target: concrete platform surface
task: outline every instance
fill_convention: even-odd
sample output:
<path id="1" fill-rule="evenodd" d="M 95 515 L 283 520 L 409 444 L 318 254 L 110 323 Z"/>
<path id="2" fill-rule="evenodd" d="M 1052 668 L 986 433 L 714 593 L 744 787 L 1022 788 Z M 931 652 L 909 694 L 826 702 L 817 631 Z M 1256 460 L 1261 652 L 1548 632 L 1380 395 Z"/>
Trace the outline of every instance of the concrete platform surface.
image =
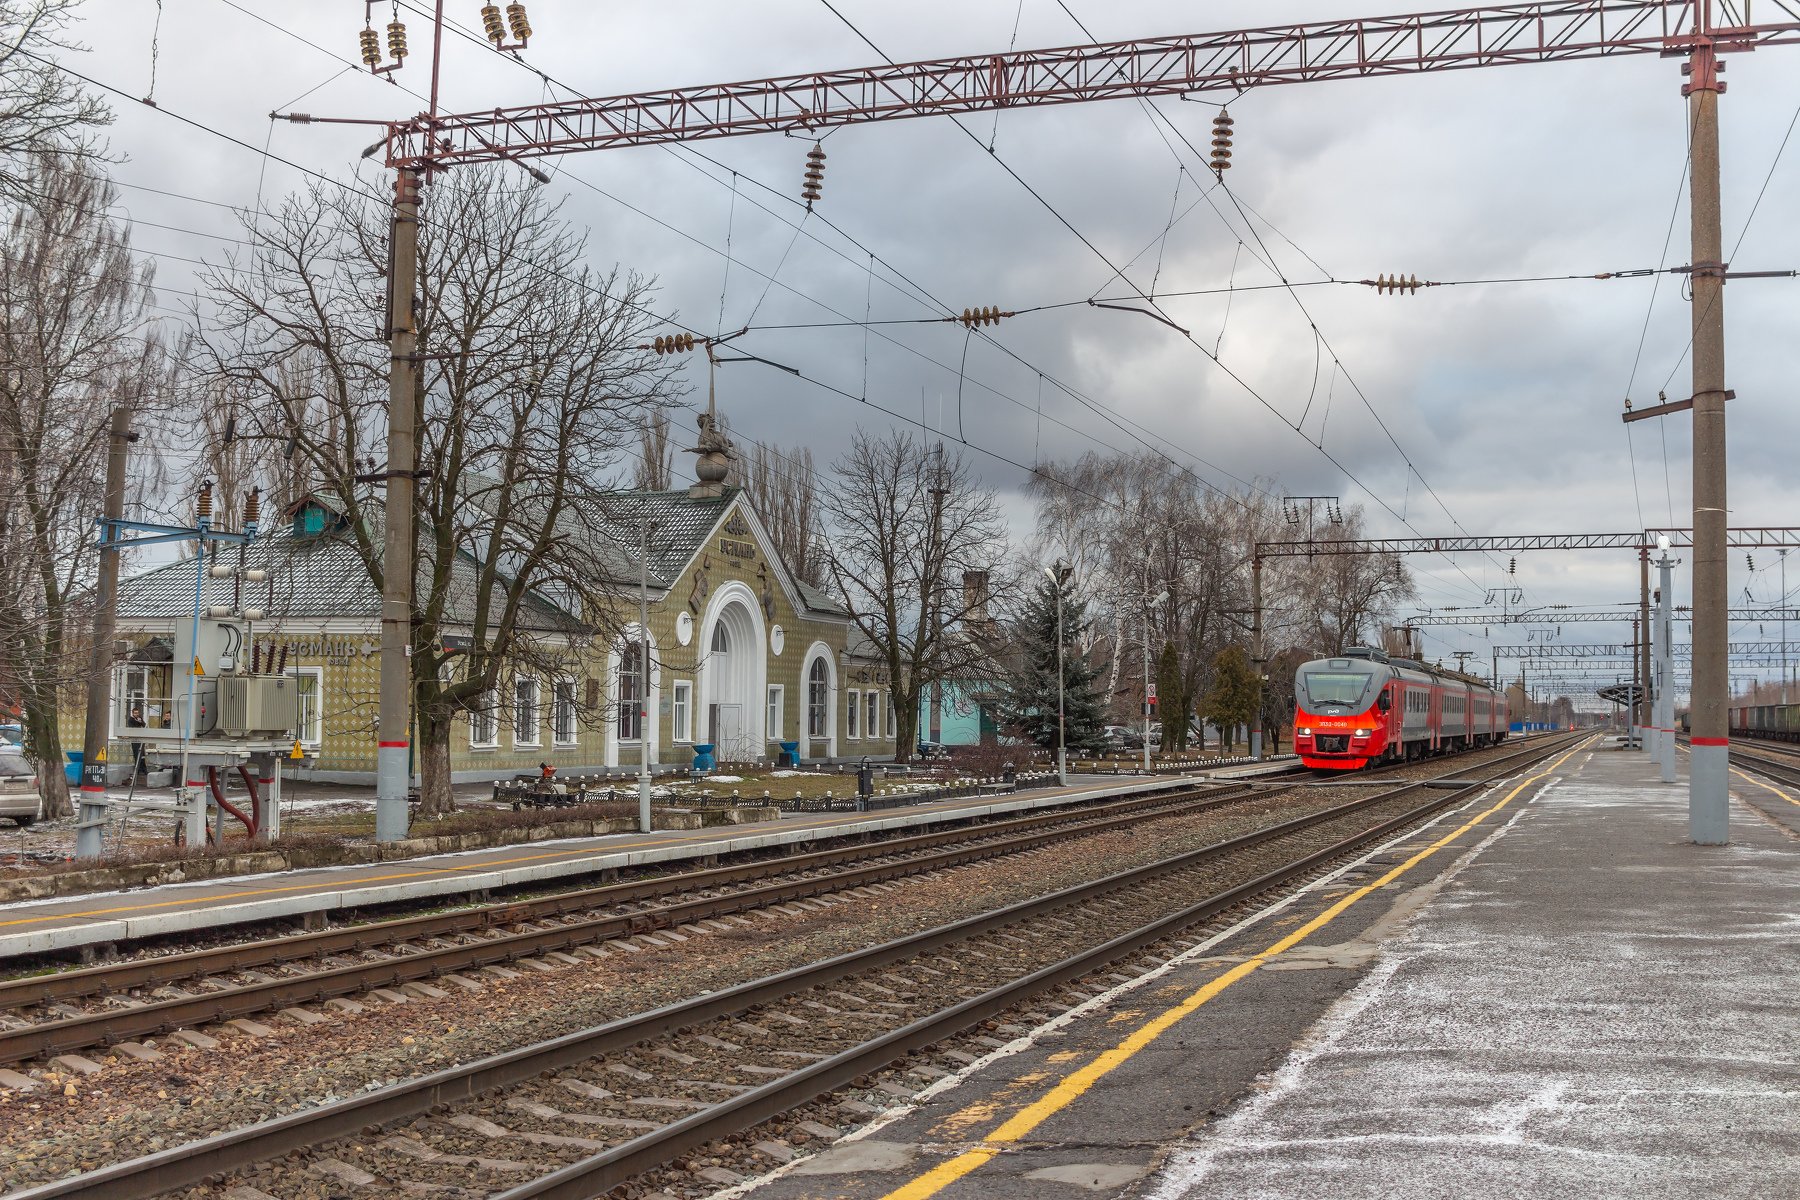
<path id="1" fill-rule="evenodd" d="M 945 800 L 865 814 L 845 813 L 806 814 L 760 824 L 693 831 L 664 831 L 520 844 L 372 864 L 304 869 L 0 905 L 0 959 L 208 928 L 434 897 L 446 897 L 594 874 L 604 870 L 701 858 L 720 854 L 799 845 L 826 837 L 909 829 L 961 819 L 1022 814 L 1099 798 L 1191 786 L 1194 778 L 1094 777 L 1073 779 L 1070 788 L 1039 789 L 1008 796 Z"/>
<path id="2" fill-rule="evenodd" d="M 1732 844 L 1701 848 L 1686 842 L 1686 780 L 1664 786 L 1646 756 L 1587 744 L 1498 786 L 1151 975 L 1038 1028 L 855 1137 L 735 1192 L 760 1200 L 953 1200 L 1101 1196 L 1164 1200 L 1312 1197 L 1800 1197 L 1800 840 L 1747 804 L 1750 781 L 1732 810 Z"/>

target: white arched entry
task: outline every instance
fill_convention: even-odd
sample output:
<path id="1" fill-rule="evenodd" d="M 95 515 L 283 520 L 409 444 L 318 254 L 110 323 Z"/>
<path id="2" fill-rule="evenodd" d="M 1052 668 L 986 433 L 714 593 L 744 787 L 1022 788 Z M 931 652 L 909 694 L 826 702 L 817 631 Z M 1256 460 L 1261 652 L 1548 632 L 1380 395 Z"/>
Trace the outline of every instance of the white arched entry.
<path id="1" fill-rule="evenodd" d="M 808 649 L 802 663 L 801 682 L 800 727 L 805 736 L 802 742 L 802 755 L 808 759 L 835 758 L 838 754 L 838 680 L 835 661 L 831 650 L 823 641 L 815 641 Z M 816 725 L 822 725 L 824 732 L 822 738 L 812 733 Z M 822 713 L 816 711 L 822 698 Z"/>
<path id="2" fill-rule="evenodd" d="M 765 757 L 765 717 L 767 668 L 764 621 L 758 596 L 745 584 L 733 580 L 716 588 L 701 621 L 697 678 L 698 699 L 696 740 L 715 743 L 717 760 L 750 760 Z"/>
<path id="3" fill-rule="evenodd" d="M 609 652 L 605 685 L 607 721 L 604 726 L 604 764 L 612 768 L 637 765 L 639 752 L 636 740 L 627 741 L 620 737 L 621 665 L 628 647 L 638 649 L 644 645 L 646 633 L 634 622 L 626 628 Z M 649 755 L 652 765 L 658 761 L 660 725 L 661 681 L 660 652 L 653 635 L 648 638 L 649 661 L 648 693 L 645 699 L 643 729 L 649 740 Z"/>

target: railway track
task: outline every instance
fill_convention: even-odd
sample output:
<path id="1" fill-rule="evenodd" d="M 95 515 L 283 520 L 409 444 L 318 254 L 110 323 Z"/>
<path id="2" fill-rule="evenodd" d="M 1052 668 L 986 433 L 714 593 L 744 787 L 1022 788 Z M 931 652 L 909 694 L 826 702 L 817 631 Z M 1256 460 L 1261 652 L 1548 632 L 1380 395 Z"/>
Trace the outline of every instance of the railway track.
<path id="1" fill-rule="evenodd" d="M 1774 782 L 1800 788 L 1800 754 L 1759 745 L 1752 749 L 1746 748 L 1742 741 L 1734 741 L 1731 746 L 1730 760 L 1733 764 L 1743 769 L 1763 776 Z"/>
<path id="2" fill-rule="evenodd" d="M 301 1177 L 350 1185 L 360 1194 L 502 1195 L 507 1199 L 595 1196 L 718 1139 L 735 1136 L 1056 987 L 1081 979 L 1284 885 L 1465 798 L 1483 783 L 1576 743 L 1569 737 L 1355 800 L 1165 859 L 879 945 L 16 1193 L 20 1200 L 74 1197 L 131 1200 L 202 1185 L 189 1195 L 253 1197 Z"/>
<path id="3" fill-rule="evenodd" d="M 0 982 L 0 1065 L 23 1062 L 361 993 L 584 948 L 1023 851 L 1070 838 L 1089 836 L 1165 813 L 1195 813 L 1268 795 L 1245 785 L 1222 784 L 1190 788 L 932 833 L 567 892 L 529 900 L 487 905 L 121 962 Z"/>

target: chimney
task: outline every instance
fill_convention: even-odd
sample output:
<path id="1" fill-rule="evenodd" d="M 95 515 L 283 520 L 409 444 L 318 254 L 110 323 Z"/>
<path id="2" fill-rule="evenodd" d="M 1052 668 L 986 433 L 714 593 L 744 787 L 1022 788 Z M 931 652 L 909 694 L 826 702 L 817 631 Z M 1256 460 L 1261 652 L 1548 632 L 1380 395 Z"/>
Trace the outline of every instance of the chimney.
<path id="1" fill-rule="evenodd" d="M 985 571 L 963 571 L 963 601 L 965 613 L 964 621 L 986 621 L 989 616 L 990 586 L 989 573 Z"/>

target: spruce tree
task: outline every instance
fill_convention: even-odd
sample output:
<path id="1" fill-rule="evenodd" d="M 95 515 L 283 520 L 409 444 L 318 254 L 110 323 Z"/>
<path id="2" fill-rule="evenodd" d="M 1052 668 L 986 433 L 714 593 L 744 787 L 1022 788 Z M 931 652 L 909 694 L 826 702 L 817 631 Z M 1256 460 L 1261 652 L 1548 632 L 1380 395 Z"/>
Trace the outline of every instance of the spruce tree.
<path id="1" fill-rule="evenodd" d="M 1162 749 L 1166 751 L 1186 751 L 1190 738 L 1189 729 L 1191 706 L 1184 692 L 1184 681 L 1179 658 L 1173 642 L 1165 643 L 1159 660 L 1157 681 L 1158 687 L 1157 714 L 1163 725 Z"/>
<path id="2" fill-rule="evenodd" d="M 1055 589 L 1047 580 L 1039 583 L 1019 620 L 1016 631 L 1020 647 L 1019 659 L 1006 684 L 1001 707 L 1006 722 L 1035 744 L 1053 751 L 1058 744 L 1057 627 L 1057 598 Z M 1065 744 L 1071 750 L 1094 750 L 1103 746 L 1107 711 L 1097 682 L 1104 669 L 1089 664 L 1079 647 L 1087 622 L 1085 599 L 1065 591 L 1062 600 L 1063 654 L 1063 694 L 1066 725 Z"/>

